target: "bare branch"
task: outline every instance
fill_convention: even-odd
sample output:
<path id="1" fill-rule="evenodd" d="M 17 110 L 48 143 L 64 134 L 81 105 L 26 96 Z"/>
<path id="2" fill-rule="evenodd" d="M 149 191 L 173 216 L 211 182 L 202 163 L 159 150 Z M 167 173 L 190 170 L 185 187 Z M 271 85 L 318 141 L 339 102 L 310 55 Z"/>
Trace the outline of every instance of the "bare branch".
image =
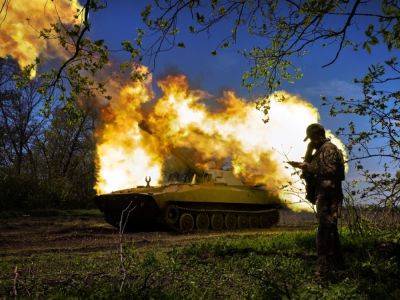
<path id="1" fill-rule="evenodd" d="M 337 33 L 333 34 L 336 35 L 341 35 L 341 38 L 338 50 L 337 51 L 334 58 L 329 62 L 321 67 L 324 67 L 322 68 L 332 65 L 338 59 L 339 55 L 342 50 L 346 37 L 347 30 L 349 27 L 358 7 L 361 1 L 360 0 L 356 0 L 353 6 L 352 10 L 343 27 L 342 30 Z"/>

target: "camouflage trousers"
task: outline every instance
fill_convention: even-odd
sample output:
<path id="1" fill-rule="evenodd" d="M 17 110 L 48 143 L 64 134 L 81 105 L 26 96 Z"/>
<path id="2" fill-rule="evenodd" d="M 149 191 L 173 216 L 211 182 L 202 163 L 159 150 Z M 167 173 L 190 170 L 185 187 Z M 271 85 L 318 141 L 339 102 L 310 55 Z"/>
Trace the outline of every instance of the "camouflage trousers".
<path id="1" fill-rule="evenodd" d="M 333 270 L 339 269 L 343 266 L 343 261 L 337 225 L 338 221 L 339 211 L 342 201 L 341 191 L 330 190 L 321 190 L 316 196 L 317 213 L 318 223 L 318 230 L 316 239 L 317 253 L 318 257 L 317 264 L 317 273 L 327 273 Z"/>

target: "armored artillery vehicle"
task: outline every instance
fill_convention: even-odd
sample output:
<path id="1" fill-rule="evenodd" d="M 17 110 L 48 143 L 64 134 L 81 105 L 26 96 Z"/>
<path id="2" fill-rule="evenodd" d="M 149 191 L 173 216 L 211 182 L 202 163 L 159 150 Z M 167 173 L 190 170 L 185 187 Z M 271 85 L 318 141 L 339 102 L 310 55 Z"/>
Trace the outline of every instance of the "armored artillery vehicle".
<path id="1" fill-rule="evenodd" d="M 199 169 L 184 149 L 170 149 L 171 157 L 174 161 L 172 165 L 180 164 L 180 172 L 170 172 L 165 183 L 160 186 L 150 186 L 151 178 L 146 177 L 147 186 L 141 186 L 96 196 L 95 201 L 100 210 L 104 213 L 106 221 L 117 228 L 123 227 L 127 230 L 134 231 L 141 229 L 151 229 L 166 226 L 178 232 L 184 232 L 214 230 L 231 230 L 245 228 L 267 228 L 279 222 L 279 209 L 281 205 L 280 199 L 262 186 L 247 186 L 230 171 L 226 170 L 205 170 Z M 141 123 L 140 128 L 149 134 L 153 134 L 146 123 Z"/>
<path id="2" fill-rule="evenodd" d="M 121 225 L 126 226 L 126 230 L 134 230 L 167 226 L 172 229 L 181 232 L 213 230 L 231 230 L 245 228 L 267 228 L 279 222 L 279 213 L 280 201 L 278 197 L 273 195 L 261 186 L 246 186 L 229 171 L 217 170 L 209 170 L 200 176 L 195 173 L 190 182 L 181 182 L 175 181 L 165 185 L 156 187 L 146 186 L 116 191 L 111 193 L 97 196 L 95 200 L 99 208 L 105 215 L 105 219 L 112 225 L 119 228 Z"/>

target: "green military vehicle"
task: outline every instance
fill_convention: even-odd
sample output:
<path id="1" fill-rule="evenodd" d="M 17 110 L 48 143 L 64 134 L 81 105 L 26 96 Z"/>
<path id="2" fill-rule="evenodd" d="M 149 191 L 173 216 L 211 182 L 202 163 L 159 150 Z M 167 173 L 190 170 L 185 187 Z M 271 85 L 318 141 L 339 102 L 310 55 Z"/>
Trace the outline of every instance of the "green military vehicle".
<path id="1" fill-rule="evenodd" d="M 209 170 L 202 174 L 194 173 L 189 182 L 187 174 L 179 182 L 179 174 L 173 174 L 170 183 L 158 187 L 145 186 L 117 191 L 107 194 L 97 196 L 95 200 L 97 205 L 105 215 L 105 219 L 112 225 L 118 228 L 122 225 L 125 229 L 130 231 L 167 226 L 172 229 L 181 232 L 216 230 L 232 230 L 244 228 L 267 228 L 279 222 L 279 210 L 281 203 L 278 197 L 271 194 L 261 186 L 250 187 L 245 185 L 229 171 L 217 170 Z"/>

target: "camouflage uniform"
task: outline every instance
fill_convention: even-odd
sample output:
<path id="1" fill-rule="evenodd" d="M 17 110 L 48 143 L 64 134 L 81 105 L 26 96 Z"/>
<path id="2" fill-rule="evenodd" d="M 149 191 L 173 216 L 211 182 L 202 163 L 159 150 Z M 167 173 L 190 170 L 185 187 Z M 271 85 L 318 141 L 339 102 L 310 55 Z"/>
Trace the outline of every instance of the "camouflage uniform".
<path id="1" fill-rule="evenodd" d="M 317 209 L 317 216 L 319 224 L 318 229 L 316 242 L 318 259 L 317 264 L 318 266 L 317 273 L 327 273 L 332 268 L 340 268 L 343 262 L 340 248 L 340 244 L 337 226 L 338 216 L 343 197 L 341 182 L 344 178 L 344 162 L 342 153 L 335 145 L 328 140 L 313 154 L 312 158 L 305 171 L 314 178 L 315 188 L 315 198 Z"/>

